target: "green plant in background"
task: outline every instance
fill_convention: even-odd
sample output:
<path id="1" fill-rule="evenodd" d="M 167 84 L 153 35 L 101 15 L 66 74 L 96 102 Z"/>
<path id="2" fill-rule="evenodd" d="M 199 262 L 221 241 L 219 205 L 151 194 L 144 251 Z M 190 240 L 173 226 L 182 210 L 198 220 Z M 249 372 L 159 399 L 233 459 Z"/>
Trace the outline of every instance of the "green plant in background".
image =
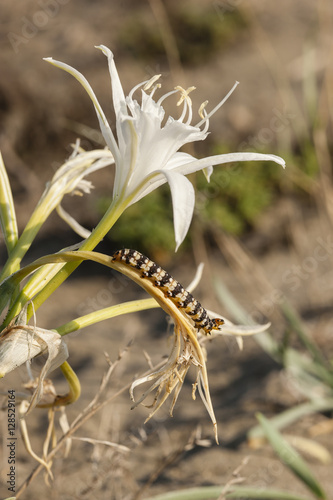
<path id="1" fill-rule="evenodd" d="M 134 248 L 140 248 L 142 252 L 150 255 L 156 260 L 163 260 L 163 255 L 171 255 L 174 251 L 174 230 L 172 218 L 170 212 L 170 191 L 167 187 L 163 186 L 158 190 L 153 192 L 139 202 L 134 206 L 129 208 L 123 215 L 120 224 L 116 223 L 109 237 L 112 241 L 112 245 L 119 248 L 125 245 Z M 111 200 L 105 199 L 100 199 L 99 206 L 99 212 L 104 213 Z M 183 252 L 188 246 L 188 236 L 184 242 L 179 252 Z M 150 217 L 145 217 L 148 212 Z"/>
<path id="2" fill-rule="evenodd" d="M 260 425 L 253 428 L 248 432 L 248 440 L 254 444 L 266 437 L 282 461 L 305 485 L 319 500 L 327 498 L 321 486 L 303 461 L 288 442 L 279 434 L 278 430 L 283 429 L 305 416 L 323 411 L 333 411 L 333 367 L 332 360 L 326 359 L 312 340 L 303 325 L 297 314 L 287 300 L 283 298 L 280 302 L 281 311 L 287 323 L 286 329 L 296 334 L 306 350 L 303 354 L 286 343 L 280 343 L 267 331 L 257 335 L 255 339 L 265 352 L 281 365 L 288 376 L 288 380 L 296 387 L 298 391 L 307 401 L 301 403 L 280 413 L 268 421 L 262 414 L 258 417 Z M 216 280 L 216 288 L 218 296 L 225 309 L 235 318 L 239 321 L 251 323 L 247 313 L 235 299 L 227 288 L 220 280 Z M 299 440 L 289 435 L 288 440 L 294 441 L 309 454 L 317 457 L 324 463 L 331 462 L 332 458 L 327 450 L 318 444 L 306 439 Z M 263 496 L 250 496 L 246 498 L 285 498 L 283 495 L 269 497 L 270 490 L 262 492 Z M 295 499 L 302 498 L 295 495 Z"/>
<path id="3" fill-rule="evenodd" d="M 263 500 L 310 500 L 310 498 L 296 493 L 290 493 L 286 491 L 269 488 L 257 488 L 249 486 L 235 486 L 237 479 L 242 480 L 242 478 L 237 478 L 224 486 L 214 486 L 194 488 L 188 490 L 176 491 L 151 497 L 150 500 L 219 500 L 221 497 L 226 499 Z M 297 452 L 262 414 L 258 414 L 257 418 L 260 424 L 262 431 L 269 441 L 281 462 L 290 470 L 311 493 L 313 497 L 319 500 L 327 500 L 327 497 L 321 485 L 315 477 L 310 469 Z"/>
<path id="4" fill-rule="evenodd" d="M 186 65 L 197 65 L 207 61 L 207 53 L 211 58 L 219 51 L 239 39 L 246 25 L 246 23 L 239 9 L 231 9 L 226 17 L 225 22 L 221 22 L 221 18 L 216 14 L 216 10 L 210 5 L 206 9 L 198 8 L 186 9 L 182 8 L 180 3 L 179 11 L 175 10 L 171 15 L 172 25 L 177 39 L 181 62 Z"/>
<path id="5" fill-rule="evenodd" d="M 229 233 L 238 235 L 242 234 L 248 226 L 254 226 L 258 217 L 272 202 L 277 191 L 278 181 L 270 168 L 266 169 L 261 169 L 256 165 L 252 164 L 250 169 L 239 164 L 235 164 L 221 172 L 216 172 L 212 178 L 211 182 L 208 186 L 204 184 L 201 176 L 197 175 L 197 187 L 200 194 L 200 202 L 198 214 L 202 219 L 205 226 L 219 228 Z"/>
<path id="6" fill-rule="evenodd" d="M 196 178 L 196 184 L 199 200 L 196 213 L 203 223 L 204 227 L 211 227 L 215 231 L 221 230 L 236 236 L 241 236 L 247 229 L 256 227 L 258 218 L 268 207 L 273 205 L 278 196 L 284 195 L 293 197 L 299 200 L 301 206 L 307 207 L 313 201 L 314 182 L 319 180 L 319 167 L 314 146 L 310 143 L 304 143 L 302 150 L 285 152 L 284 157 L 288 166 L 288 173 L 282 176 L 280 170 L 269 168 L 262 168 L 257 164 L 246 165 L 238 164 L 231 165 L 222 171 L 216 170 L 209 185 L 204 182 L 204 178 L 199 174 Z M 226 151 L 225 146 L 215 146 L 214 153 L 219 154 Z"/>
<path id="7" fill-rule="evenodd" d="M 235 41 L 241 34 L 246 24 L 239 9 L 230 9 L 227 15 L 227 22 L 221 22 L 218 8 L 214 9 L 211 5 L 198 7 L 186 8 L 179 4 L 171 9 L 165 3 L 165 7 L 168 11 L 168 17 L 174 36 L 177 41 L 177 46 L 180 62 L 184 65 L 198 65 L 207 60 L 207 56 L 212 57 L 225 46 Z M 124 24 L 120 33 L 119 44 L 132 56 L 148 63 L 157 60 L 161 60 L 165 55 L 165 44 L 157 24 L 150 22 L 146 15 L 138 13 L 133 19 Z"/>
<path id="8" fill-rule="evenodd" d="M 204 229 L 217 231 L 222 230 L 233 235 L 241 235 L 250 227 L 255 227 L 259 215 L 263 213 L 267 207 L 271 205 L 279 191 L 283 182 L 282 175 L 273 168 L 264 168 L 256 163 L 251 163 L 245 166 L 240 163 L 236 163 L 223 170 L 215 170 L 208 185 L 204 175 L 199 172 L 195 178 L 197 201 L 195 215 L 197 219 L 201 221 Z M 145 252 L 155 255 L 162 253 L 170 254 L 173 250 L 172 240 L 173 226 L 169 211 L 170 201 L 169 191 L 167 187 L 162 187 L 161 189 L 152 193 L 133 208 L 128 209 L 122 218 L 121 224 L 116 224 L 110 236 L 113 243 L 122 246 L 125 241 Z M 111 201 L 107 198 L 100 200 L 99 208 L 102 214 Z M 182 247 L 183 252 L 190 243 L 192 228 Z M 225 149 L 215 148 L 216 154 L 221 154 Z M 143 219 L 144 214 L 148 212 L 152 214 L 148 219 Z"/>
<path id="9" fill-rule="evenodd" d="M 273 201 L 279 185 L 279 181 L 274 175 L 271 168 L 264 169 L 259 165 L 253 163 L 245 167 L 238 163 L 222 171 L 215 171 L 209 184 L 201 173 L 197 173 L 196 180 L 197 203 L 195 215 L 202 222 L 204 229 L 214 228 L 215 231 L 220 229 L 229 233 L 239 235 L 243 234 L 246 228 L 255 226 L 257 218 Z M 136 248 L 140 248 L 145 252 L 155 255 L 162 253 L 170 254 L 173 250 L 173 225 L 169 210 L 170 200 L 168 189 L 163 187 L 161 189 L 152 193 L 133 208 L 128 209 L 122 218 L 121 224 L 116 224 L 110 236 L 113 243 L 121 246 L 126 242 Z M 102 214 L 109 203 L 109 199 L 101 199 L 99 207 Z M 188 247 L 191 237 L 191 228 L 182 248 L 182 252 Z M 146 212 L 152 213 L 148 220 L 143 218 Z"/>
<path id="10" fill-rule="evenodd" d="M 197 200 L 195 216 L 202 223 L 204 230 L 222 231 L 237 236 L 243 235 L 245 231 L 256 227 L 259 216 L 282 194 L 297 198 L 302 206 L 306 207 L 312 199 L 314 182 L 318 177 L 319 173 L 318 164 L 313 144 L 309 143 L 307 147 L 295 153 L 288 152 L 284 155 L 288 165 L 287 175 L 276 169 L 268 167 L 264 168 L 256 162 L 247 164 L 237 163 L 229 165 L 223 170 L 216 169 L 208 185 L 204 176 L 199 171 L 196 175 L 195 181 Z M 112 233 L 112 242 L 122 247 L 125 242 L 154 256 L 165 254 L 170 255 L 173 251 L 172 237 L 173 231 L 173 225 L 169 210 L 170 204 L 169 188 L 163 186 L 160 190 L 155 191 L 143 199 L 134 208 L 130 207 L 123 216 L 120 224 L 116 224 Z M 100 199 L 99 210 L 103 214 L 111 199 Z M 214 154 L 220 154 L 227 153 L 225 146 L 214 146 Z M 190 243 L 192 228 L 189 233 L 181 250 L 187 249 Z M 143 217 L 148 211 L 152 215 L 148 218 Z"/>

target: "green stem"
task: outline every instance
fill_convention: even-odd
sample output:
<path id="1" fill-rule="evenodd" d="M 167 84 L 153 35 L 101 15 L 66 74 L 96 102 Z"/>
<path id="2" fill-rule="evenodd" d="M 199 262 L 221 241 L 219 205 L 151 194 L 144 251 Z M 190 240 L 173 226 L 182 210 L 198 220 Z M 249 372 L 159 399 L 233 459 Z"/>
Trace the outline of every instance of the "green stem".
<path id="1" fill-rule="evenodd" d="M 76 374 L 67 361 L 65 361 L 60 367 L 62 372 L 68 383 L 69 387 L 69 392 L 62 396 L 58 396 L 56 400 L 53 403 L 37 405 L 42 408 L 65 406 L 73 403 L 80 397 L 81 391 L 81 385 L 79 380 Z"/>
<path id="2" fill-rule="evenodd" d="M 159 307 L 158 303 L 152 298 L 150 299 L 137 300 L 119 304 L 93 312 L 70 321 L 54 329 L 56 331 L 62 336 L 63 336 L 78 330 L 97 323 L 117 316 Z"/>
<path id="3" fill-rule="evenodd" d="M 80 397 L 81 391 L 81 387 L 80 382 L 76 374 L 67 361 L 65 361 L 60 367 L 62 372 L 66 379 L 69 385 L 69 393 L 65 396 L 58 399 L 57 406 L 67 405 L 73 403 Z"/>
<path id="4" fill-rule="evenodd" d="M 81 246 L 80 250 L 92 251 L 105 236 L 116 222 L 127 206 L 127 202 L 119 202 L 117 203 L 112 203 L 99 223 L 88 238 L 84 242 Z M 70 262 L 65 265 L 52 279 L 51 281 L 47 283 L 43 289 L 33 300 L 34 306 L 34 310 L 37 310 L 47 299 L 70 275 L 80 264 L 82 262 Z M 29 308 L 28 313 L 28 321 L 32 314 L 32 308 Z M 22 307 L 25 304 L 21 304 Z"/>
<path id="5" fill-rule="evenodd" d="M 24 231 L 10 254 L 6 263 L 2 270 L 0 277 L 0 282 L 2 281 L 15 271 L 19 269 L 21 261 L 26 253 L 30 247 L 33 241 L 44 221 L 39 216 L 37 209 L 32 215 Z"/>
<path id="6" fill-rule="evenodd" d="M 9 254 L 15 246 L 18 240 L 18 232 L 15 208 L 12 192 L 8 176 L 1 153 L 0 154 L 0 223 L 8 253 Z"/>

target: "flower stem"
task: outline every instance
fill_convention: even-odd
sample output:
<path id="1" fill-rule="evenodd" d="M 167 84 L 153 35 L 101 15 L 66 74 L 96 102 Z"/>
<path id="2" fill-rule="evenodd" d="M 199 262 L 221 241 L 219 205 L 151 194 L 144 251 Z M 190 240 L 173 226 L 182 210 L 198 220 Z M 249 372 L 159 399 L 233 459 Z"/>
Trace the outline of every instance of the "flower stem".
<path id="1" fill-rule="evenodd" d="M 95 311 L 84 316 L 79 317 L 64 324 L 54 329 L 56 331 L 62 336 L 63 336 L 96 323 L 121 315 L 139 311 L 141 311 L 158 307 L 158 303 L 152 298 L 150 299 L 143 299 L 126 302 Z"/>
<path id="2" fill-rule="evenodd" d="M 81 385 L 79 380 L 76 374 L 67 361 L 66 361 L 60 365 L 60 368 L 69 385 L 69 392 L 62 396 L 58 396 L 53 403 L 43 404 L 37 405 L 42 408 L 65 406 L 73 403 L 80 397 L 81 391 Z"/>
<path id="3" fill-rule="evenodd" d="M 44 222 L 46 218 L 45 213 L 45 207 L 41 206 L 36 208 L 32 215 L 23 232 L 13 249 L 10 253 L 7 261 L 5 265 L 2 270 L 0 277 L 0 282 L 7 278 L 11 274 L 16 271 L 20 268 L 20 264 L 22 259 L 30 247 L 40 228 Z"/>
<path id="4" fill-rule="evenodd" d="M 69 385 L 69 393 L 64 396 L 59 398 L 57 402 L 57 406 L 61 406 L 71 404 L 75 402 L 80 396 L 81 392 L 81 387 L 80 382 L 76 374 L 67 361 L 65 361 L 60 367 L 63 374 L 67 381 Z"/>
<path id="5" fill-rule="evenodd" d="M 112 203 L 99 223 L 88 238 L 83 243 L 80 248 L 80 250 L 92 251 L 110 230 L 127 206 L 127 202 L 119 202 L 117 203 Z M 34 306 L 34 310 L 37 310 L 47 299 L 71 274 L 80 264 L 82 262 L 69 262 L 48 282 L 40 293 L 33 299 Z M 28 319 L 30 319 L 32 312 L 32 307 L 28 307 Z M 26 297 L 25 302 L 32 299 L 30 297 Z M 20 305 L 23 307 L 24 303 Z"/>

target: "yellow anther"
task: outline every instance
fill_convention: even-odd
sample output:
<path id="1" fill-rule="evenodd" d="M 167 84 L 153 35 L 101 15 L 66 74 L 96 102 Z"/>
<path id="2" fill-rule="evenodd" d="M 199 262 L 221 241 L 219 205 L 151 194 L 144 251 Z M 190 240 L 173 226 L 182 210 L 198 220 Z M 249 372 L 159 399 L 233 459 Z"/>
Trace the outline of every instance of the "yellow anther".
<path id="1" fill-rule="evenodd" d="M 177 101 L 177 106 L 181 105 L 186 98 L 186 100 L 191 107 L 192 103 L 191 99 L 188 94 L 197 88 L 193 86 L 185 90 L 184 88 L 180 86 L 176 86 L 174 90 L 178 90 L 181 94 L 181 96 L 178 102 Z"/>
<path id="2" fill-rule="evenodd" d="M 154 84 L 161 76 L 161 74 L 159 74 L 154 76 L 144 85 L 143 90 L 146 91 L 150 89 L 152 88 L 150 87 L 156 88 L 160 88 L 161 86 L 161 84 L 158 84 L 154 86 Z"/>
<path id="3" fill-rule="evenodd" d="M 205 101 L 201 104 L 199 109 L 198 112 L 199 116 L 203 119 L 205 118 L 204 112 L 204 108 L 207 106 L 208 102 L 208 100 Z"/>
<path id="4" fill-rule="evenodd" d="M 83 194 L 81 191 L 77 190 L 73 190 L 72 193 L 73 195 L 80 196 L 81 196 L 82 198 Z"/>

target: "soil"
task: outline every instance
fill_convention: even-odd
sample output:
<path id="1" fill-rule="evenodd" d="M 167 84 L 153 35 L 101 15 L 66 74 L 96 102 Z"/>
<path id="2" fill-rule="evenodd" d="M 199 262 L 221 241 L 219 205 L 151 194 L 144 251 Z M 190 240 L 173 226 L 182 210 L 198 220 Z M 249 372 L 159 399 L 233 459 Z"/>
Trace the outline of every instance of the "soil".
<path id="1" fill-rule="evenodd" d="M 244 25 L 218 47 L 207 48 L 207 56 L 198 64 L 178 65 L 174 58 L 169 66 L 166 56 L 137 58 L 126 44 L 143 18 L 146 26 L 158 27 L 150 6 L 159 2 L 53 0 L 42 2 L 30 0 L 2 5 L 0 95 L 1 125 L 0 146 L 13 188 L 20 231 L 22 229 L 54 170 L 69 154 L 68 144 L 73 143 L 81 130 L 91 135 L 82 142 L 85 148 L 98 147 L 97 122 L 90 101 L 74 79 L 41 60 L 49 56 L 70 63 L 84 73 L 106 110 L 111 98 L 106 59 L 93 47 L 102 43 L 114 50 L 117 67 L 126 91 L 152 74 L 162 73 L 164 90 L 178 84 L 196 86 L 195 107 L 208 98 L 211 106 L 227 93 L 236 79 L 242 81 L 238 91 L 211 121 L 211 135 L 225 138 L 227 143 L 268 146 L 275 155 L 297 130 L 303 133 L 304 121 L 298 104 L 302 101 L 303 63 L 311 62 L 308 76 L 319 82 L 331 68 L 326 61 L 324 29 L 331 23 L 332 7 L 325 0 L 318 6 L 309 0 L 253 2 L 217 2 L 193 0 L 184 1 L 181 8 L 192 13 L 201 7 L 220 23 L 231 23 L 231 15 L 241 15 Z M 280 461 L 266 442 L 256 449 L 250 446 L 246 434 L 256 423 L 257 411 L 269 418 L 306 400 L 287 372 L 262 349 L 254 337 L 245 339 L 242 352 L 233 340 L 221 338 L 207 343 L 207 367 L 218 428 L 220 445 L 214 444 L 212 424 L 199 396 L 194 402 L 191 398 L 194 373 L 189 373 L 171 418 L 166 404 L 156 416 L 144 425 L 149 409 L 142 406 L 132 410 L 128 389 L 86 422 L 74 436 L 115 442 L 128 447 L 128 452 L 73 439 L 67 457 L 62 448 L 51 465 L 54 478 L 51 482 L 42 472 L 19 498 L 82 499 L 138 499 L 190 487 L 227 484 L 241 464 L 242 485 L 285 490 L 309 496 L 305 488 Z M 200 260 L 205 262 L 205 274 L 196 294 L 203 304 L 228 316 L 229 310 L 218 302 L 212 279 L 217 276 L 253 319 L 272 322 L 271 335 L 282 340 L 286 328 L 279 307 L 282 294 L 297 311 L 311 337 L 328 357 L 333 353 L 333 324 L 332 223 L 322 204 L 320 187 L 314 184 L 312 200 L 307 205 L 286 190 L 258 220 L 256 228 L 237 241 L 223 234 L 218 247 L 204 242 L 199 234 L 192 253 L 166 258 L 162 264 L 184 284 L 189 283 Z M 69 423 L 91 402 L 108 367 L 105 352 L 113 362 L 125 350 L 107 387 L 110 396 L 148 369 L 147 356 L 157 365 L 170 350 L 168 321 L 162 310 L 151 310 L 107 321 L 68 336 L 69 362 L 81 379 L 82 394 L 77 403 L 65 409 Z M 72 276 L 37 313 L 38 327 L 54 328 L 97 307 L 103 307 L 146 295 L 133 283 L 120 281 L 116 274 L 88 263 Z M 41 231 L 25 262 L 77 242 L 77 237 L 53 214 Z M 97 199 L 110 193 L 113 175 L 107 171 L 92 177 L 95 188 L 89 199 L 71 200 L 66 205 L 85 227 L 93 227 L 98 220 Z M 27 418 L 32 448 L 40 457 L 47 427 L 48 411 L 39 409 Z M 300 419 L 284 432 L 309 438 L 316 425 L 329 422 L 329 413 L 318 413 Z M 305 459 L 327 493 L 327 498 L 333 498 L 332 463 L 324 464 L 308 454 Z M 17 433 L 17 486 L 23 483 L 36 465 Z M 1 392 L 14 389 L 19 393 L 28 376 L 22 367 L 1 381 Z M 10 496 L 4 485 L 8 468 L 5 451 L 1 463 L 1 499 Z M 333 453 L 332 426 L 331 431 L 313 438 Z M 272 131 L 275 116 L 282 116 L 285 124 L 278 144 Z M 67 390 L 61 374 L 58 370 L 51 377 L 59 394 Z M 254 260 L 238 261 L 235 254 L 241 249 Z M 109 253 L 116 249 L 106 240 L 98 250 Z M 60 439 L 60 412 L 56 412 L 56 433 Z M 3 411 L 1 433 L 5 438 L 7 421 Z M 168 11 L 178 10 L 176 1 L 169 1 Z M 302 350 L 299 341 L 292 335 L 292 345 Z M 37 374 L 43 362 L 37 361 L 32 370 Z M 287 168 L 286 184 L 293 182 Z M 320 247 L 322 259 L 316 259 Z M 296 104 L 289 98 L 296 95 Z"/>

